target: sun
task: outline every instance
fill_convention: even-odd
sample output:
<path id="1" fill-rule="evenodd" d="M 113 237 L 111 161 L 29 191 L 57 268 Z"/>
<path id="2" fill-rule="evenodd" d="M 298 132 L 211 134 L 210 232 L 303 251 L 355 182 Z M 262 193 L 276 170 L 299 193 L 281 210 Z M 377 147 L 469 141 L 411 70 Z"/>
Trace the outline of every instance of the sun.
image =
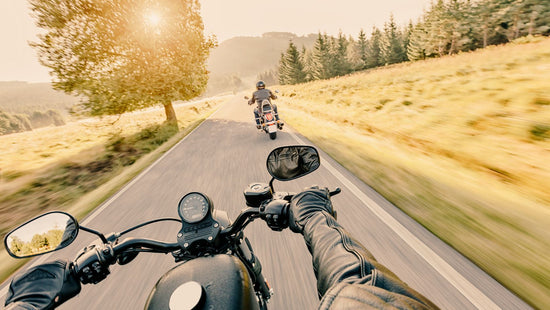
<path id="1" fill-rule="evenodd" d="M 145 14 L 145 20 L 148 25 L 152 27 L 158 27 L 162 20 L 162 17 L 158 12 L 150 11 Z"/>

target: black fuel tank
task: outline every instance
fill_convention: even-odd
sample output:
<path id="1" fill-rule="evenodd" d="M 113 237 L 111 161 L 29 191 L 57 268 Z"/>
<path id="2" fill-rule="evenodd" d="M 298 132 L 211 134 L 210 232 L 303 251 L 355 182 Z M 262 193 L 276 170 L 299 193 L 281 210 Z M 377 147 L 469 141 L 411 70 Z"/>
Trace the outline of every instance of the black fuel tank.
<path id="1" fill-rule="evenodd" d="M 230 255 L 221 254 L 213 256 L 197 258 L 186 262 L 179 265 L 169 271 L 162 277 L 159 280 L 150 294 L 146 304 L 145 309 L 170 309 L 169 305 L 173 293 L 179 287 L 191 281 L 198 282 L 202 286 L 205 293 L 205 297 L 201 304 L 203 306 L 197 309 L 259 309 L 251 279 L 245 266 L 238 258 Z"/>

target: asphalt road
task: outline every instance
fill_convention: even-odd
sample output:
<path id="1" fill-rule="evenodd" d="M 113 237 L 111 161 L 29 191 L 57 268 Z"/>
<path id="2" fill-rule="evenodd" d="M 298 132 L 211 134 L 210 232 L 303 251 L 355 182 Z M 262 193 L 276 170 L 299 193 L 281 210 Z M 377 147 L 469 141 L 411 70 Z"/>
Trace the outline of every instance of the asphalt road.
<path id="1" fill-rule="evenodd" d="M 214 203 L 215 208 L 227 211 L 230 218 L 234 219 L 245 205 L 242 190 L 252 182 L 268 182 L 270 177 L 266 169 L 265 160 L 269 152 L 277 146 L 312 143 L 287 127 L 274 141 L 254 128 L 252 110 L 239 95 L 231 99 L 210 118 L 123 189 L 83 221 L 84 226 L 103 232 L 120 231 L 145 221 L 161 217 L 177 217 L 177 203 L 182 196 L 191 191 L 199 191 L 208 195 Z M 339 222 L 372 252 L 375 257 L 411 286 L 429 298 L 443 309 L 531 309 L 527 305 L 466 259 L 412 220 L 326 155 L 321 153 L 322 168 L 307 176 L 288 182 L 274 182 L 275 190 L 296 192 L 309 185 L 316 184 L 331 188 L 342 187 L 342 193 L 332 199 L 338 212 Z M 244 230 L 263 266 L 263 273 L 276 293 L 269 304 L 271 309 L 315 309 L 318 302 L 315 279 L 311 264 L 311 258 L 301 236 L 288 231 L 274 233 L 259 219 Z M 64 305 L 59 309 L 142 309 L 155 282 L 168 270 L 175 266 L 171 255 L 143 253 L 127 266 L 111 266 L 111 275 L 100 284 L 83 286 L 82 292 Z M 164 222 L 137 230 L 130 236 L 147 237 L 175 243 L 178 225 Z M 85 232 L 80 232 L 77 242 L 43 260 L 55 257 L 74 258 L 78 251 L 96 238 Z"/>

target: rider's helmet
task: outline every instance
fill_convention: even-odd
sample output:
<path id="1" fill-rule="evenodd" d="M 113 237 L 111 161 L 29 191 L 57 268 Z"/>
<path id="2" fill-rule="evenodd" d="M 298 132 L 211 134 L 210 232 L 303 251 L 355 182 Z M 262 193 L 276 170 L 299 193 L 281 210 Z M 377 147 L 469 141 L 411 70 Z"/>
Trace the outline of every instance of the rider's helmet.
<path id="1" fill-rule="evenodd" d="M 258 90 L 263 89 L 265 89 L 265 84 L 264 82 L 260 80 L 260 82 L 259 80 L 256 84 L 256 87 Z"/>

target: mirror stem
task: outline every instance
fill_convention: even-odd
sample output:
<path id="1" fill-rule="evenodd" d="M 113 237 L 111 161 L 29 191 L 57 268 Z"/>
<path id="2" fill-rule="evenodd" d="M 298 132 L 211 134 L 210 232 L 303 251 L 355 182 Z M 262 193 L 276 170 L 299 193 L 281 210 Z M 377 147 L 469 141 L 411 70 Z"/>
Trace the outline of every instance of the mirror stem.
<path id="1" fill-rule="evenodd" d="M 101 233 L 92 229 L 87 228 L 83 226 L 78 227 L 82 230 L 89 232 L 96 235 L 101 239 L 104 244 L 107 244 L 108 242 L 104 235 Z"/>
<path id="2" fill-rule="evenodd" d="M 275 192 L 273 186 L 273 182 L 275 179 L 273 176 L 269 183 L 269 185 L 271 189 L 272 193 L 273 193 Z"/>

